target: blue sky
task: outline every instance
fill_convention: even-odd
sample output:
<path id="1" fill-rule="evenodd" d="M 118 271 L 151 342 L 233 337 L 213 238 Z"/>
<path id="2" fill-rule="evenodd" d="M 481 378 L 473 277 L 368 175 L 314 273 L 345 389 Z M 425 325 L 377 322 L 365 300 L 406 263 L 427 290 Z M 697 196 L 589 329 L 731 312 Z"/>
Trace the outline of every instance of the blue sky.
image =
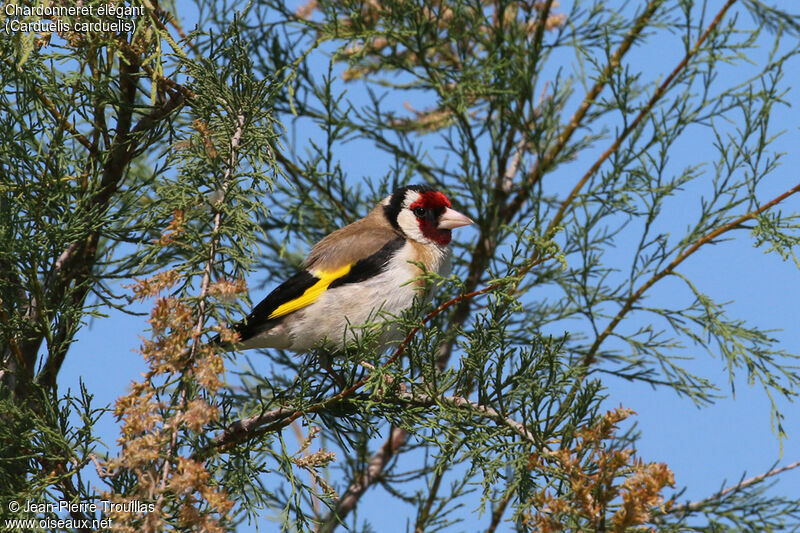
<path id="1" fill-rule="evenodd" d="M 693 500 L 706 497 L 722 487 L 767 470 L 776 462 L 786 464 L 800 460 L 800 416 L 796 404 L 779 402 L 786 417 L 784 424 L 789 437 L 780 443 L 771 427 L 768 401 L 762 389 L 748 385 L 741 370 L 735 382 L 735 396 L 731 398 L 724 362 L 699 352 L 690 368 L 697 374 L 712 377 L 729 398 L 701 409 L 672 393 L 617 379 L 606 379 L 608 409 L 621 404 L 639 413 L 634 419 L 642 433 L 637 450 L 646 461 L 666 462 L 675 474 L 677 485 L 688 487 L 682 499 Z M 778 329 L 775 333 L 787 351 L 800 354 L 800 332 L 796 308 L 800 289 L 798 268 L 790 261 L 783 262 L 752 246 L 752 239 L 745 230 L 733 234 L 734 240 L 710 246 L 686 262 L 680 271 L 718 301 L 730 301 L 729 314 L 751 319 L 758 326 Z M 145 318 L 132 317 L 112 310 L 108 319 L 96 319 L 82 329 L 64 364 L 59 381 L 61 389 L 76 389 L 79 378 L 95 396 L 95 405 L 111 404 L 145 368 L 140 355 L 135 352 L 145 331 Z M 800 116 L 796 106 L 782 108 L 771 121 L 773 132 L 784 131 L 779 145 L 789 154 L 758 195 L 765 201 L 800 181 L 800 128 Z M 359 515 L 370 520 L 378 531 L 405 531 L 386 510 L 402 505 L 378 488 L 365 494 Z M 340 146 L 342 164 L 353 180 L 385 173 L 390 163 L 377 155 L 366 164 L 357 143 Z M 634 52 L 631 60 L 648 64 L 642 70 L 653 77 L 667 75 L 681 54 L 668 51 L 653 57 L 653 45 Z M 705 150 L 709 139 L 699 131 L 695 137 L 690 133 L 672 156 L 676 167 L 691 163 L 696 152 Z M 786 71 L 785 87 L 792 87 L 784 100 L 793 104 L 800 102 L 800 62 L 795 58 Z M 772 490 L 775 494 L 800 495 L 800 469 L 784 474 Z M 109 414 L 97 427 L 109 446 L 114 447 L 118 429 Z M 697 205 L 687 201 L 673 205 L 675 220 L 687 220 Z M 668 298 L 671 292 L 682 290 L 668 282 L 657 288 L 654 296 Z M 800 200 L 794 197 L 783 204 L 783 212 L 800 212 Z M 586 169 L 593 159 L 580 157 L 574 164 L 577 173 Z M 723 72 L 722 85 L 742 74 L 733 68 Z M 133 306 L 137 310 L 147 314 L 149 303 Z M 261 531 L 270 531 L 273 523 L 264 521 Z M 263 279 L 256 275 L 250 282 L 254 288 Z M 267 293 L 252 293 L 254 301 Z M 466 232 L 457 239 L 470 239 Z"/>

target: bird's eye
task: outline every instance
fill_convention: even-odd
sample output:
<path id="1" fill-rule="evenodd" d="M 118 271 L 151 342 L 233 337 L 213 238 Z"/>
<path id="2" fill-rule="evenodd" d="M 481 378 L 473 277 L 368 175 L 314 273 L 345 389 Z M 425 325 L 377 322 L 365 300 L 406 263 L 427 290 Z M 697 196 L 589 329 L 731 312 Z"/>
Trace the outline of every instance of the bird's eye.
<path id="1" fill-rule="evenodd" d="M 418 218 L 422 218 L 424 217 L 426 213 L 426 209 L 422 207 L 418 207 L 413 209 L 413 211 L 414 215 Z"/>

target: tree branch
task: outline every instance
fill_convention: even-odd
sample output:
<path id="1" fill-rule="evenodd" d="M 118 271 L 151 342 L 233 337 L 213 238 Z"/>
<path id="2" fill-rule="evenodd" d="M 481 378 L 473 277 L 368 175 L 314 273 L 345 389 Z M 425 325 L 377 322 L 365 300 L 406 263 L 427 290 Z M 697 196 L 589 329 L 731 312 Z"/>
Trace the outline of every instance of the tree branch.
<path id="1" fill-rule="evenodd" d="M 408 433 L 403 428 L 393 427 L 388 438 L 377 452 L 368 462 L 366 468 L 359 479 L 353 481 L 345 493 L 339 500 L 335 509 L 325 517 L 317 533 L 332 533 L 337 527 L 355 507 L 360 498 L 373 483 L 381 477 L 387 465 L 404 443 Z"/>
<path id="2" fill-rule="evenodd" d="M 587 113 L 605 87 L 611 77 L 620 65 L 622 59 L 647 25 L 664 0 L 651 0 L 645 7 L 643 12 L 637 19 L 631 29 L 615 51 L 597 81 L 588 92 L 555 143 L 541 160 L 537 161 L 527 179 L 527 183 L 512 201 L 506 207 L 507 215 L 503 218 L 507 224 L 528 198 L 533 186 L 541 179 L 546 171 L 554 164 L 574 133 L 582 124 Z"/>
<path id="3" fill-rule="evenodd" d="M 97 147 L 91 141 L 78 131 L 72 123 L 58 111 L 53 103 L 36 84 L 30 84 L 30 88 L 54 120 L 58 123 L 62 124 L 65 129 L 82 145 L 86 148 L 93 157 L 98 157 Z M 4 62 L 11 68 L 18 69 L 17 65 L 9 58 L 4 58 Z"/>
<path id="4" fill-rule="evenodd" d="M 507 508 L 514 494 L 513 492 L 507 491 L 501 500 L 492 510 L 491 521 L 486 533 L 494 533 L 501 522 Z"/>
<path id="5" fill-rule="evenodd" d="M 690 58 L 698 51 L 700 46 L 723 19 L 726 12 L 736 0 L 728 0 L 718 13 L 692 48 L 654 93 L 647 105 L 615 141 L 612 145 L 592 166 L 571 191 L 569 196 L 564 200 L 555 216 L 548 226 L 550 230 L 556 227 L 563 217 L 568 207 L 588 180 L 599 168 L 608 157 L 617 150 L 623 141 L 638 125 L 644 117 L 664 94 L 680 71 L 686 67 Z M 592 346 L 583 358 L 582 363 L 586 368 L 594 362 L 594 356 L 600 345 L 610 334 L 620 321 L 630 310 L 635 302 L 651 286 L 669 273 L 687 257 L 701 246 L 712 239 L 717 235 L 712 235 L 707 241 L 704 237 L 698 241 L 689 254 L 679 256 L 672 264 L 652 278 L 627 300 L 623 307 L 601 334 L 597 336 Z M 562 406 L 553 418 L 553 424 L 557 424 L 561 414 L 568 408 L 575 396 L 586 374 L 584 373 L 578 379 L 569 392 Z M 748 213 L 742 221 L 751 218 Z M 774 205 L 771 201 L 768 206 Z"/>
<path id="6" fill-rule="evenodd" d="M 232 424 L 221 434 L 216 437 L 212 443 L 215 448 L 225 449 L 234 444 L 242 442 L 255 435 L 258 429 L 266 425 L 296 413 L 297 409 L 293 407 L 283 407 L 271 410 L 259 415 L 254 416 L 239 420 Z"/>
<path id="7" fill-rule="evenodd" d="M 728 0 L 694 45 L 664 81 L 656 90 L 648 102 L 640 111 L 633 121 L 628 125 L 612 144 L 595 162 L 574 187 L 568 196 L 561 204 L 558 211 L 549 224 L 546 233 L 550 231 L 559 224 L 569 206 L 583 187 L 609 157 L 618 150 L 622 143 L 631 133 L 637 129 L 642 121 L 652 110 L 655 105 L 667 91 L 676 77 L 686 66 L 691 58 L 698 52 L 700 47 L 719 24 L 728 10 L 736 0 Z"/>
<path id="8" fill-rule="evenodd" d="M 661 279 L 670 274 L 686 259 L 696 252 L 702 246 L 712 242 L 724 233 L 737 228 L 743 223 L 770 209 L 792 195 L 800 191 L 800 183 L 756 209 L 708 233 L 682 252 L 666 267 L 654 275 L 627 298 L 623 306 L 601 334 L 597 336 L 593 344 L 583 358 L 583 365 L 588 366 L 594 362 L 596 352 L 601 344 L 612 332 L 626 314 L 632 309 L 635 302 L 639 300 L 646 291 Z"/>
<path id="9" fill-rule="evenodd" d="M 703 245 L 713 242 L 716 238 L 729 231 L 740 227 L 742 223 L 755 217 L 773 207 L 792 195 L 800 191 L 800 183 L 760 207 L 708 233 L 682 252 L 666 267 L 655 274 L 626 299 L 624 305 L 602 332 L 596 337 L 594 342 L 582 358 L 581 365 L 587 369 L 595 362 L 596 353 L 603 341 L 613 332 L 616 327 L 648 289 L 661 279 L 670 274 L 687 258 L 693 254 Z M 552 425 L 557 424 L 563 414 L 574 399 L 588 371 L 584 371 L 576 380 L 558 412 L 552 419 Z"/>
<path id="10" fill-rule="evenodd" d="M 681 513 L 688 514 L 700 510 L 708 504 L 722 499 L 729 494 L 739 491 L 756 484 L 768 478 L 796 468 L 800 466 L 800 461 L 778 468 L 774 468 L 766 472 L 742 481 L 734 485 L 721 490 L 714 494 L 706 498 L 694 502 L 676 505 L 668 509 L 665 514 L 677 514 Z"/>
<path id="11" fill-rule="evenodd" d="M 482 225 L 465 283 L 466 289 L 472 290 L 479 285 L 481 277 L 488 267 L 490 259 L 494 256 L 497 245 L 495 236 L 500 225 L 509 223 L 517 214 L 527 200 L 532 188 L 552 166 L 584 119 L 586 114 L 623 58 L 664 0 L 651 0 L 611 57 L 598 80 L 586 95 L 578 109 L 570 119 L 567 126 L 559 136 L 556 142 L 536 164 L 529 174 L 525 186 L 509 203 L 499 208 L 496 212 L 497 222 Z M 453 327 L 458 327 L 466 321 L 470 313 L 470 302 L 466 301 L 456 308 L 450 321 Z M 448 343 L 440 358 L 446 363 L 452 351 L 452 343 Z"/>
<path id="12" fill-rule="evenodd" d="M 316 412 L 323 410 L 335 404 L 352 395 L 368 381 L 370 376 L 366 376 L 348 388 L 325 400 L 316 404 L 309 406 L 303 410 L 291 409 L 291 414 L 285 417 L 279 416 L 284 414 L 283 407 L 258 416 L 236 422 L 213 440 L 211 444 L 214 449 L 225 450 L 231 446 L 255 436 L 277 430 L 287 426 L 305 413 Z M 423 318 L 420 323 L 411 330 L 389 358 L 381 366 L 385 368 L 391 365 L 401 356 L 408 344 L 426 323 L 447 309 L 466 299 L 472 298 L 499 288 L 503 284 L 497 283 L 479 290 L 460 295 L 442 304 Z M 197 456 L 205 456 L 211 451 L 207 448 L 196 453 Z"/>

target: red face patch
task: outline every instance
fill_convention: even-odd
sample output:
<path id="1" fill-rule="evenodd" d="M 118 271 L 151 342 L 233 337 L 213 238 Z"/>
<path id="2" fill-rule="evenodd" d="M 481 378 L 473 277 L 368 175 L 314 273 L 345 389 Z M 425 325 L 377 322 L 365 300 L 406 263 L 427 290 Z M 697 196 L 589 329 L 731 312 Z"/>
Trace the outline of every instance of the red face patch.
<path id="1" fill-rule="evenodd" d="M 411 210 L 420 207 L 427 209 L 435 210 L 439 209 L 443 210 L 452 206 L 448 197 L 439 191 L 427 191 L 420 194 L 420 198 L 409 206 Z"/>
<path id="2" fill-rule="evenodd" d="M 451 206 L 450 200 L 442 193 L 438 191 L 427 191 L 420 194 L 420 198 L 409 206 L 409 209 L 414 212 L 418 222 L 420 230 L 426 238 L 442 246 L 449 244 L 451 240 L 451 230 L 438 228 L 439 217 L 445 210 Z M 417 215 L 417 210 L 425 210 L 422 216 Z"/>

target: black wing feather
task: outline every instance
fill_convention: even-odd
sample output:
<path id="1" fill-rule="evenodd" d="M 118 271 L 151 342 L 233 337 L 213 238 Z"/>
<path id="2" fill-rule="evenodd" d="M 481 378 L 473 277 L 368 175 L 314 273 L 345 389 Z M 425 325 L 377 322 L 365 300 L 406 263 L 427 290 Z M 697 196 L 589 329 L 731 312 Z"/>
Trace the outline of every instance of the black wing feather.
<path id="1" fill-rule="evenodd" d="M 368 257 L 360 260 L 355 263 L 348 274 L 332 282 L 328 288 L 331 289 L 345 284 L 356 283 L 363 281 L 378 274 L 384 270 L 393 256 L 405 243 L 405 239 L 402 236 L 390 241 L 375 253 Z"/>
<path id="2" fill-rule="evenodd" d="M 233 329 L 240 334 L 240 341 L 245 341 L 257 334 L 266 330 L 281 320 L 283 316 L 277 318 L 269 319 L 270 315 L 280 306 L 303 295 L 305 291 L 320 280 L 305 269 L 296 273 L 276 288 L 249 313 L 246 319 L 234 325 Z"/>
<path id="3" fill-rule="evenodd" d="M 269 329 L 293 313 L 270 319 L 270 315 L 279 307 L 299 297 L 320 280 L 306 269 L 298 272 L 276 288 L 250 312 L 246 319 L 234 325 L 233 329 L 240 334 L 240 341 L 245 341 L 256 335 Z M 399 237 L 390 241 L 375 253 L 368 257 L 357 261 L 346 275 L 334 281 L 328 286 L 328 290 L 344 285 L 363 281 L 377 275 L 385 269 L 392 257 L 405 243 L 404 237 Z"/>

